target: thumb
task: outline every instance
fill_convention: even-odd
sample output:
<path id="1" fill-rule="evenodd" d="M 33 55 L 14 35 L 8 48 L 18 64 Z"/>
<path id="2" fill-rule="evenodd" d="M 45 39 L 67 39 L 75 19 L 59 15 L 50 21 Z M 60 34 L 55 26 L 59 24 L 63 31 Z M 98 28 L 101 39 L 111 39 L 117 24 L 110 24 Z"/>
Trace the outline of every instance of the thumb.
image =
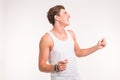
<path id="1" fill-rule="evenodd" d="M 66 59 L 63 61 L 66 63 L 68 63 L 68 60 Z"/>

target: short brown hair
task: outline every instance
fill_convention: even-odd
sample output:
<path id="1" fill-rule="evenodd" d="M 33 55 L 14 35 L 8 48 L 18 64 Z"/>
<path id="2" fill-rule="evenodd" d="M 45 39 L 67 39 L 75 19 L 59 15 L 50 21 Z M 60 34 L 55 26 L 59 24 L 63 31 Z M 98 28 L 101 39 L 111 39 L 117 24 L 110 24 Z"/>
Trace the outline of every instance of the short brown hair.
<path id="1" fill-rule="evenodd" d="M 54 17 L 55 15 L 59 15 L 59 13 L 61 9 L 65 9 L 63 5 L 57 5 L 49 9 L 48 14 L 47 12 L 47 17 L 50 23 L 53 25 L 55 24 L 55 20 Z"/>

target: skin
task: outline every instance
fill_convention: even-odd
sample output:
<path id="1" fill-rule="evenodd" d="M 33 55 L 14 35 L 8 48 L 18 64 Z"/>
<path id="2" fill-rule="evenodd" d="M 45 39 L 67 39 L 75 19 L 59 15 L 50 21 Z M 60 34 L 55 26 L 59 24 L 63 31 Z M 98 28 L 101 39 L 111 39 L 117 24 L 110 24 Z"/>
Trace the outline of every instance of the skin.
<path id="1" fill-rule="evenodd" d="M 41 39 L 39 45 L 39 64 L 38 64 L 40 71 L 45 72 L 54 72 L 54 65 L 48 64 L 47 63 L 49 56 L 49 54 L 52 49 L 54 45 L 52 40 L 49 34 L 46 33 Z M 55 36 L 61 40 L 63 40 L 63 41 L 67 39 L 67 32 L 66 34 L 65 29 L 69 24 L 69 20 L 70 16 L 65 9 L 61 9 L 59 15 L 55 15 L 54 17 L 55 19 L 55 23 L 52 30 L 51 31 Z M 97 44 L 89 48 L 83 49 L 80 48 L 77 42 L 76 37 L 73 31 L 72 30 L 68 30 L 71 35 L 73 39 L 75 44 L 74 45 L 74 50 L 77 57 L 83 57 L 88 55 L 96 51 L 105 47 L 106 46 L 106 42 L 104 38 L 100 40 L 99 40 Z M 67 67 L 67 63 L 69 63 L 67 59 L 66 59 L 62 61 L 60 61 L 58 62 L 58 66 L 60 70 L 60 71 L 64 71 Z"/>

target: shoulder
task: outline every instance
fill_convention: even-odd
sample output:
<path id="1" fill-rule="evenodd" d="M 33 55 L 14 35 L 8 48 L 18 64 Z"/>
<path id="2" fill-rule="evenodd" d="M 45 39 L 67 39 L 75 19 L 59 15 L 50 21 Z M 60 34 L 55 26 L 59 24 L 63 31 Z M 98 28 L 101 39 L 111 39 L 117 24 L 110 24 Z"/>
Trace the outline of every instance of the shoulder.
<path id="1" fill-rule="evenodd" d="M 46 33 L 41 37 L 40 41 L 40 45 L 42 44 L 45 45 L 49 45 L 47 46 L 51 45 L 52 41 L 52 40 L 49 34 L 47 33 Z"/>

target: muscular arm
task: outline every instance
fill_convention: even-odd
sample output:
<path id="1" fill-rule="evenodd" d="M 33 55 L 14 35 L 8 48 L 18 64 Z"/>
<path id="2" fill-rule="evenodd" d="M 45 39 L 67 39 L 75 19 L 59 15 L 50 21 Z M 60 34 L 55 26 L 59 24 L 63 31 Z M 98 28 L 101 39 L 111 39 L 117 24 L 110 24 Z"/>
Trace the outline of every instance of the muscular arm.
<path id="1" fill-rule="evenodd" d="M 51 50 L 53 47 L 53 42 L 51 38 L 48 34 L 46 34 L 41 38 L 39 46 L 39 63 L 38 67 L 39 65 L 39 70 L 43 72 L 54 72 L 54 65 L 48 64 L 47 63 L 49 56 L 49 54 Z M 64 61 L 58 61 L 58 65 L 57 63 L 59 70 L 59 71 L 63 71 L 66 70 L 66 66 L 68 62 L 67 60 L 62 60 Z"/>
<path id="2" fill-rule="evenodd" d="M 101 39 L 96 45 L 89 48 L 84 49 L 80 49 L 80 48 L 77 42 L 75 35 L 73 31 L 69 30 L 70 33 L 74 41 L 74 49 L 77 57 L 81 57 L 86 56 L 100 49 L 101 49 L 106 46 L 106 44 L 105 39 Z"/>
<path id="3" fill-rule="evenodd" d="M 50 35 L 46 34 L 41 38 L 39 46 L 39 64 L 38 64 L 40 71 L 45 72 L 53 72 L 54 70 L 54 66 L 49 64 L 47 64 L 48 59 L 51 46 L 52 41 L 49 36 Z"/>

